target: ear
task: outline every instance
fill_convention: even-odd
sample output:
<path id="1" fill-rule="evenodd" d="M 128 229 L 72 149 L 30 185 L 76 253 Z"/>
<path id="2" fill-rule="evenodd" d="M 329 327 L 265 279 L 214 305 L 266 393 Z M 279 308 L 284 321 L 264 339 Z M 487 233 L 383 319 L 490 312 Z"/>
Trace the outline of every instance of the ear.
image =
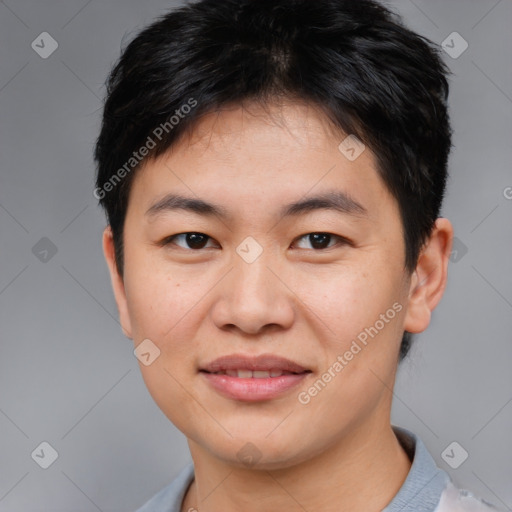
<path id="1" fill-rule="evenodd" d="M 103 233 L 103 251 L 110 272 L 111 282 L 118 310 L 122 330 L 125 336 L 132 339 L 132 331 L 130 318 L 128 310 L 125 289 L 123 279 L 118 270 L 115 260 L 115 254 L 113 236 L 112 231 L 110 226 L 107 226 Z"/>
<path id="2" fill-rule="evenodd" d="M 404 329 L 409 332 L 416 333 L 424 331 L 430 323 L 431 313 L 439 302 L 445 290 L 447 279 L 448 263 L 452 248 L 453 236 L 453 228 L 450 222 L 444 218 L 437 218 L 432 233 L 422 249 L 417 264 L 416 268 L 411 277 L 408 306 L 404 324 Z"/>

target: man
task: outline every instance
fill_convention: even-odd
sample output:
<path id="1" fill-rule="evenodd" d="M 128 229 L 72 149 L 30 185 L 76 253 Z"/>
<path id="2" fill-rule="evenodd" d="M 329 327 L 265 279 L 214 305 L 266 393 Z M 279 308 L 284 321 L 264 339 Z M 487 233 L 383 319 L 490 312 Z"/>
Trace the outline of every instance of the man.
<path id="1" fill-rule="evenodd" d="M 483 502 L 457 489 L 436 465 L 417 435 L 390 424 L 392 393 L 397 367 L 408 351 L 412 334 L 425 330 L 445 288 L 453 231 L 449 220 L 439 217 L 446 181 L 451 135 L 447 110 L 447 72 L 433 44 L 404 27 L 398 18 L 380 4 L 369 0 L 202 0 L 164 15 L 131 41 L 109 76 L 103 122 L 95 153 L 98 169 L 95 194 L 109 217 L 102 241 L 123 330 L 135 343 L 145 384 L 161 410 L 187 437 L 193 463 L 139 511 L 262 511 L 427 511 L 490 510 Z"/>

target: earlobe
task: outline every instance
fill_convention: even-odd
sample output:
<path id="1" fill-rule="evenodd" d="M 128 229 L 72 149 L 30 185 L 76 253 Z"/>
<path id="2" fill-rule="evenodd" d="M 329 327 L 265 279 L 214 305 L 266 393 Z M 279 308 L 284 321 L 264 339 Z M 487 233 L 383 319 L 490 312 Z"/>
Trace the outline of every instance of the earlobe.
<path id="1" fill-rule="evenodd" d="M 416 268 L 411 277 L 409 292 L 409 300 L 404 325 L 405 330 L 412 333 L 418 333 L 424 331 L 430 323 L 431 314 L 439 302 L 444 292 L 447 280 L 448 264 L 452 246 L 453 236 L 453 228 L 450 222 L 444 218 L 438 218 L 432 231 L 431 235 L 425 244 L 419 256 Z"/>
<path id="2" fill-rule="evenodd" d="M 104 255 L 108 266 L 113 290 L 118 310 L 122 330 L 124 335 L 132 340 L 132 334 L 131 323 L 127 305 L 127 302 L 124 283 L 122 277 L 119 273 L 115 260 L 115 250 L 112 231 L 110 226 L 108 226 L 104 229 L 102 242 Z"/>

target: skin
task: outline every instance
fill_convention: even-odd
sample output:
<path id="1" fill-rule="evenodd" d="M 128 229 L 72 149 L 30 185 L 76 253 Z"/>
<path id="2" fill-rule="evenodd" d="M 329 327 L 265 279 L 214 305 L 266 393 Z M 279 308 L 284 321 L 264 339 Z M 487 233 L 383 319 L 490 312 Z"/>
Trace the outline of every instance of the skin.
<path id="1" fill-rule="evenodd" d="M 147 162 L 134 178 L 124 229 L 124 277 L 116 269 L 111 228 L 104 229 L 103 244 L 124 334 L 138 344 L 148 337 L 162 352 L 152 364 L 139 366 L 149 391 L 163 413 L 186 435 L 195 467 L 195 477 L 181 508 L 204 511 L 321 510 L 325 512 L 382 510 L 392 499 L 406 478 L 411 464 L 390 427 L 390 409 L 400 344 L 404 329 L 414 333 L 424 331 L 444 291 L 453 233 L 449 220 L 439 218 L 412 274 L 405 270 L 403 232 L 398 206 L 376 171 L 374 156 L 368 148 L 352 163 L 337 148 L 345 136 L 335 132 L 321 113 L 310 105 L 287 102 L 270 106 L 271 117 L 259 106 L 234 106 L 206 116 L 165 155 Z M 286 357 L 312 371 L 300 386 L 272 400 L 251 403 L 226 398 L 212 389 L 197 369 L 216 358 L 233 352 L 252 355 L 271 353 Z M 360 332 L 371 326 L 396 302 L 403 308 L 307 405 L 297 401 L 298 392 L 308 389 L 347 350 Z M 367 209 L 365 215 L 322 209 L 279 220 L 278 213 L 283 205 L 329 190 L 343 191 Z M 225 219 L 175 209 L 151 218 L 144 213 L 170 191 L 223 206 L 232 217 Z M 253 263 L 246 263 L 235 250 L 248 235 L 254 238 L 264 251 Z M 205 233 L 204 249 L 192 249 L 183 236 L 163 246 L 158 243 L 171 235 L 189 232 Z M 236 455 L 248 441 L 257 447 L 260 458 L 254 466 L 245 465 Z M 320 249 L 313 246 L 309 233 L 332 233 Z"/>

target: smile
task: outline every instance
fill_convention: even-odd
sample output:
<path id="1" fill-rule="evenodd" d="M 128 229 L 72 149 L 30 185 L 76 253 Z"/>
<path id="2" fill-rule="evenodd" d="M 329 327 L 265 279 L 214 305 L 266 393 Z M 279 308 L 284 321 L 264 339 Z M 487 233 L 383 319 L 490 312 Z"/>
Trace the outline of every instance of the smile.
<path id="1" fill-rule="evenodd" d="M 283 375 L 294 375 L 295 373 L 286 371 L 279 369 L 273 369 L 269 371 L 263 370 L 256 370 L 254 371 L 246 369 L 239 369 L 235 370 L 223 370 L 212 373 L 215 375 L 227 375 L 231 377 L 234 377 L 246 379 L 252 378 L 261 379 L 279 377 Z"/>

